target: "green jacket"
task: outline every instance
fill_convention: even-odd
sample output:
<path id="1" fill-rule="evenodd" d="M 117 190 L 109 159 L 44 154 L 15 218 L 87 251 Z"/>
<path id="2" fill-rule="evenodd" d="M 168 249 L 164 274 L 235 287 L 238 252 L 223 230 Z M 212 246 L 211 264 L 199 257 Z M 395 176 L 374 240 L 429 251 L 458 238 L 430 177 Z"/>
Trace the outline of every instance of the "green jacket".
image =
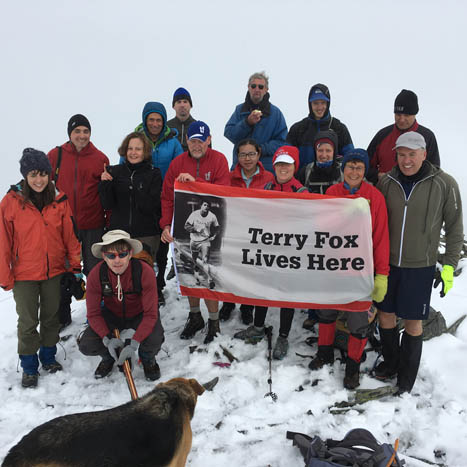
<path id="1" fill-rule="evenodd" d="M 390 244 L 390 264 L 395 266 L 409 268 L 418 268 L 436 265 L 441 229 L 444 223 L 446 238 L 446 247 L 444 263 L 456 268 L 463 243 L 463 228 L 462 205 L 458 186 L 454 178 L 428 162 L 430 170 L 427 175 L 415 184 L 407 198 L 399 177 L 397 166 L 381 178 L 377 186 L 384 196 L 386 201 L 388 217 Z"/>

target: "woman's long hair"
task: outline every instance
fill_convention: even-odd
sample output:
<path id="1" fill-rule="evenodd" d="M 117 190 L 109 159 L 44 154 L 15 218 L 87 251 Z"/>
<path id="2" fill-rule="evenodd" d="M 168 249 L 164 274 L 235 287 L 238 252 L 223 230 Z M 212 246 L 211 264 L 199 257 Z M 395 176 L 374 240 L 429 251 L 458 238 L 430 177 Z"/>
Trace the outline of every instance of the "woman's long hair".
<path id="1" fill-rule="evenodd" d="M 47 186 L 43 191 L 39 193 L 35 191 L 31 188 L 26 180 L 22 180 L 22 192 L 25 202 L 31 201 L 40 211 L 46 206 L 50 204 L 55 200 L 56 194 L 55 185 L 51 179 L 51 175 L 49 173 L 49 181 Z"/>

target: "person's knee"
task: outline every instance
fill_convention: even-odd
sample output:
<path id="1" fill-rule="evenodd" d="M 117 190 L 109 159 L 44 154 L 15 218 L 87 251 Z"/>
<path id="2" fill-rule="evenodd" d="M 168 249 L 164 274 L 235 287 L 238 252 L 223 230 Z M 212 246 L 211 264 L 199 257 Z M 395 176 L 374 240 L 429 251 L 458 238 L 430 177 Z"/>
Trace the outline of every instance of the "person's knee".
<path id="1" fill-rule="evenodd" d="M 422 320 L 404 320 L 404 322 L 405 332 L 410 335 L 415 337 L 421 335 L 423 332 Z"/>
<path id="2" fill-rule="evenodd" d="M 99 336 L 92 331 L 89 326 L 77 340 L 78 346 L 79 351 L 84 355 L 89 356 L 95 356 L 100 355 L 106 350 Z"/>
<path id="3" fill-rule="evenodd" d="M 378 314 L 379 324 L 381 328 L 386 329 L 391 329 L 395 327 L 396 325 L 396 317 L 394 313 L 387 313 L 380 310 L 378 310 Z"/>

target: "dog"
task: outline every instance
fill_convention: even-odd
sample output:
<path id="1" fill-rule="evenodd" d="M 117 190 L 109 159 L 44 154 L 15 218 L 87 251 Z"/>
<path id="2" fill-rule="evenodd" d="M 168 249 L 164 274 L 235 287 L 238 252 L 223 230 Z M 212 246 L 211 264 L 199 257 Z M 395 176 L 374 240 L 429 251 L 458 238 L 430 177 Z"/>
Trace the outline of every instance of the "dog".
<path id="1" fill-rule="evenodd" d="M 150 467 L 184 467 L 192 444 L 192 434 L 190 422 L 193 417 L 198 396 L 204 393 L 205 388 L 194 379 L 174 378 L 157 386 L 141 398 L 107 410 L 66 415 L 51 420 L 35 428 L 10 450 L 3 463 L 3 467 L 127 467 L 133 466 Z"/>

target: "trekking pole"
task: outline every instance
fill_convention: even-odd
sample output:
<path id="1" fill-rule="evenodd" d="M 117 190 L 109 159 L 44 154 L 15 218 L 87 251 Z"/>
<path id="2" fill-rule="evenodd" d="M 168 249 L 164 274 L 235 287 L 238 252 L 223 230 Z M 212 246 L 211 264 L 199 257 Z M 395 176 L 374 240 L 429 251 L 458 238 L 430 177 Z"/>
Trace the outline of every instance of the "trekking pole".
<path id="1" fill-rule="evenodd" d="M 264 398 L 270 396 L 275 403 L 279 397 L 273 392 L 272 391 L 272 330 L 272 326 L 270 326 L 265 328 L 265 333 L 267 337 L 268 341 L 268 350 L 269 372 L 269 376 L 268 380 L 269 388 L 269 392 L 265 394 Z"/>
<path id="2" fill-rule="evenodd" d="M 127 359 L 123 364 L 123 370 L 128 386 L 132 400 L 134 400 L 138 399 L 138 396 L 136 388 L 132 374 L 130 365 Z M 113 332 L 115 337 L 119 339 L 120 335 L 119 331 L 116 327 Z"/>

